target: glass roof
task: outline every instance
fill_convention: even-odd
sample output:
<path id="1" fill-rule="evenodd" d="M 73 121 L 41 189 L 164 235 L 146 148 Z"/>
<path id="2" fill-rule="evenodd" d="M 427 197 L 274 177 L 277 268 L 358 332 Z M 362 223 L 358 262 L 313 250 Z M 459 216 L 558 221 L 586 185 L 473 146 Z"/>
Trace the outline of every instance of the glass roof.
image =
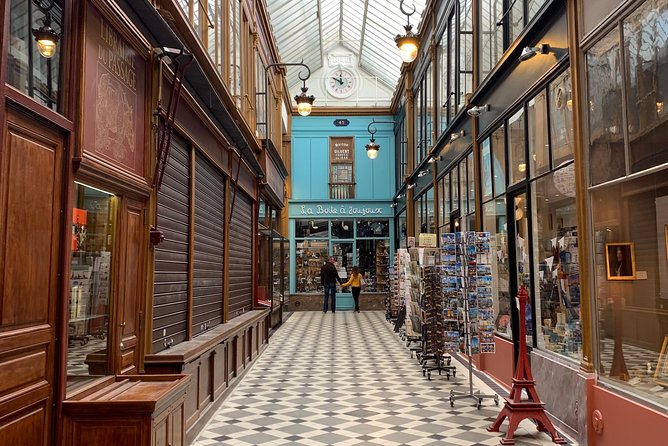
<path id="1" fill-rule="evenodd" d="M 403 34 L 406 17 L 401 11 L 398 0 L 267 0 L 268 9 L 282 62 L 298 62 L 303 59 L 313 72 L 322 67 L 324 59 L 330 49 L 339 45 L 344 46 L 357 56 L 359 68 L 383 81 L 391 88 L 395 87 L 400 75 L 402 61 L 393 38 L 398 34 Z M 415 33 L 427 0 L 409 0 L 404 3 L 404 10 L 411 11 L 413 3 L 417 11 L 410 18 Z M 299 82 L 297 69 L 290 69 L 288 73 L 288 83 L 290 88 Z"/>

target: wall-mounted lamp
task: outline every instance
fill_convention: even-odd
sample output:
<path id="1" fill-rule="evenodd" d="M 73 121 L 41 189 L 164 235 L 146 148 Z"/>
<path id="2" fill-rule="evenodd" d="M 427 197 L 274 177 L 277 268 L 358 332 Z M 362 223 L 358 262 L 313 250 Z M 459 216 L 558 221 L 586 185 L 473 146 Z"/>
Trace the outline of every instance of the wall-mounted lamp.
<path id="1" fill-rule="evenodd" d="M 528 60 L 532 58 L 538 54 L 547 54 L 550 52 L 550 48 L 549 44 L 544 43 L 536 47 L 525 47 L 522 51 L 521 55 L 519 57 L 520 62 Z"/>
<path id="2" fill-rule="evenodd" d="M 389 124 L 394 124 L 394 121 L 375 121 L 375 119 L 372 119 L 367 128 L 369 133 L 371 134 L 370 142 L 365 145 L 366 151 L 367 151 L 367 155 L 369 159 L 373 159 L 377 158 L 380 147 L 380 144 L 376 143 L 374 136 L 377 130 L 374 124 L 384 123 Z"/>
<path id="3" fill-rule="evenodd" d="M 395 40 L 396 44 L 400 51 L 400 54 L 403 62 L 410 63 L 414 61 L 417 56 L 420 42 L 419 40 L 419 36 L 412 33 L 412 26 L 410 23 L 410 16 L 414 14 L 416 10 L 415 4 L 411 12 L 404 10 L 404 0 L 400 0 L 400 9 L 407 17 L 407 25 L 404 26 L 406 34 L 402 35 L 396 35 Z"/>
<path id="4" fill-rule="evenodd" d="M 32 33 L 35 38 L 40 55 L 46 58 L 52 58 L 55 54 L 60 35 L 51 28 L 51 14 L 50 12 L 54 5 L 54 0 L 33 0 L 33 3 L 41 10 L 44 15 L 42 27 L 32 30 Z"/>
<path id="5" fill-rule="evenodd" d="M 407 187 L 408 190 L 412 189 L 416 187 L 416 183 L 410 183 L 412 184 L 408 184 Z"/>
<path id="6" fill-rule="evenodd" d="M 483 104 L 485 105 L 478 106 L 474 106 L 468 109 L 467 112 L 468 115 L 473 117 L 477 117 L 483 112 L 487 112 L 491 109 L 489 104 Z"/>
<path id="7" fill-rule="evenodd" d="M 394 203 L 390 204 L 391 209 L 392 208 L 394 208 L 398 205 L 395 203 Z"/>
<path id="8" fill-rule="evenodd" d="M 428 173 L 429 175 L 429 170 L 424 170 L 419 172 L 418 177 L 419 178 L 426 176 Z"/>
<path id="9" fill-rule="evenodd" d="M 397 199 L 401 199 L 405 197 L 405 194 L 401 194 L 397 196 Z"/>
<path id="10" fill-rule="evenodd" d="M 428 163 L 437 163 L 435 162 L 440 161 L 444 158 L 443 157 L 439 155 L 440 156 L 432 156 L 428 161 Z"/>
<path id="11" fill-rule="evenodd" d="M 461 130 L 460 132 L 455 133 L 451 133 L 450 138 L 450 142 L 452 142 L 456 140 L 461 137 L 465 136 L 465 130 Z"/>

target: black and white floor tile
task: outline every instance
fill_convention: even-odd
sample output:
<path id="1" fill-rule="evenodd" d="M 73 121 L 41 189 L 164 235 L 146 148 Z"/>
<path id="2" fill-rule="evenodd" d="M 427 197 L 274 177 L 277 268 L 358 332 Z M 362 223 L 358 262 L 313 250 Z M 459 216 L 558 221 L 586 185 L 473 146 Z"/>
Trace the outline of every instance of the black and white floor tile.
<path id="1" fill-rule="evenodd" d="M 361 445 L 470 446 L 497 445 L 502 434 L 485 431 L 501 410 L 490 400 L 485 401 L 481 410 L 476 409 L 473 400 L 460 400 L 451 409 L 448 396 L 451 389 L 467 391 L 469 378 L 463 366 L 457 362 L 457 376 L 449 380 L 435 373 L 430 381 L 422 376 L 420 367 L 381 312 L 341 313 L 300 312 L 292 315 L 272 337 L 267 348 L 195 441 L 194 446 L 223 445 L 241 446 L 252 445 Z M 532 423 L 524 420 L 515 436 L 517 445 L 552 445 L 548 436 L 537 432 Z M 493 391 L 476 377 L 474 385 L 485 394 Z"/>

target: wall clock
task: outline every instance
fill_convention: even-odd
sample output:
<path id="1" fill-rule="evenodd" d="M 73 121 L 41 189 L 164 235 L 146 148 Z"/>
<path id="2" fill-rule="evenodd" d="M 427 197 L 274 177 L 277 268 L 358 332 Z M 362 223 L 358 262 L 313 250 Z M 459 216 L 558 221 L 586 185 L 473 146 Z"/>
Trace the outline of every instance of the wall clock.
<path id="1" fill-rule="evenodd" d="M 345 98 L 351 95 L 357 86 L 357 77 L 351 70 L 344 68 L 336 68 L 328 72 L 325 82 L 326 89 L 329 94 L 337 98 Z"/>

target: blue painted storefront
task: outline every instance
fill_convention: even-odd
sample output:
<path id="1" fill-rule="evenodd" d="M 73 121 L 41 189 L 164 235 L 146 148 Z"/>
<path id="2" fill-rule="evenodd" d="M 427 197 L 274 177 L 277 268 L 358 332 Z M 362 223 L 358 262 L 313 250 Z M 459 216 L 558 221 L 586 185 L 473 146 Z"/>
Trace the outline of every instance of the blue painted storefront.
<path id="1" fill-rule="evenodd" d="M 394 191 L 395 153 L 395 138 L 392 124 L 374 124 L 376 129 L 375 140 L 381 145 L 377 159 L 372 160 L 367 157 L 365 147 L 370 137 L 366 127 L 372 120 L 381 121 L 393 121 L 392 116 L 359 116 L 351 117 L 341 116 L 319 117 L 294 117 L 292 121 L 292 144 L 291 197 L 289 201 L 290 273 L 290 294 L 296 293 L 296 274 L 295 261 L 296 257 L 295 222 L 300 219 L 314 219 L 331 221 L 344 219 L 356 221 L 380 218 L 389 220 L 390 230 L 389 242 L 391 259 L 394 249 L 394 213 L 391 205 Z M 335 200 L 329 198 L 330 161 L 329 156 L 329 138 L 337 136 L 346 137 L 354 137 L 355 149 L 354 169 L 355 187 L 355 199 Z M 352 296 L 348 293 L 337 293 L 337 309 L 353 309 Z M 349 123 L 346 127 L 335 126 L 334 121 L 346 119 Z M 332 250 L 332 239 L 327 237 L 329 247 L 330 255 Z M 354 242 L 358 239 L 354 236 L 349 240 Z"/>

